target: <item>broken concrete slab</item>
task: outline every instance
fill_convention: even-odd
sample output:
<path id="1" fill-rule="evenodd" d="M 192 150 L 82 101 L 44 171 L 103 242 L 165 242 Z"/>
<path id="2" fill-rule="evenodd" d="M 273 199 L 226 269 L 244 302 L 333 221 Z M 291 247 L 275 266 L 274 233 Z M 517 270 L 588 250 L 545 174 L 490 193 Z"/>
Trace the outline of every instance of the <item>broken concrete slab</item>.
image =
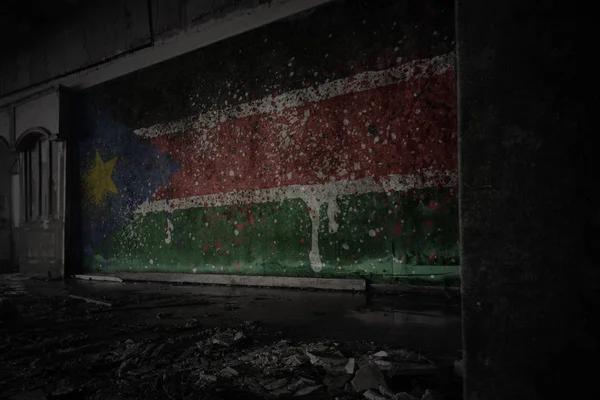
<path id="1" fill-rule="evenodd" d="M 226 331 L 215 334 L 211 339 L 211 343 L 223 346 L 228 347 L 241 340 L 245 335 L 241 332 L 236 332 Z"/>
<path id="2" fill-rule="evenodd" d="M 81 274 L 77 274 L 73 277 L 78 280 L 108 282 L 123 283 L 122 279 L 116 276 L 112 275 Z"/>
<path id="3" fill-rule="evenodd" d="M 299 366 L 309 361 L 309 358 L 301 354 L 293 354 L 283 359 L 285 365 L 290 368 L 294 368 Z"/>
<path id="4" fill-rule="evenodd" d="M 229 366 L 228 366 L 221 370 L 221 374 L 224 376 L 229 377 L 235 377 L 239 376 L 239 372 L 233 368 Z"/>
<path id="5" fill-rule="evenodd" d="M 326 376 L 323 380 L 323 384 L 327 387 L 331 389 L 338 389 L 343 388 L 345 384 L 353 378 L 352 374 L 343 373 L 333 374 L 331 373 L 326 375 Z"/>
<path id="6" fill-rule="evenodd" d="M 81 300 L 85 301 L 86 302 L 95 304 L 107 307 L 112 307 L 112 304 L 109 302 L 81 296 L 70 294 L 69 297 L 74 299 Z"/>
<path id="7" fill-rule="evenodd" d="M 384 396 L 377 391 L 372 389 L 366 390 L 363 394 L 364 397 L 369 400 L 387 400 L 389 399 L 385 396 Z"/>
<path id="8" fill-rule="evenodd" d="M 285 387 L 274 390 L 270 394 L 277 397 L 286 395 L 290 395 L 292 393 Z"/>
<path id="9" fill-rule="evenodd" d="M 300 389 L 294 393 L 294 396 L 306 396 L 311 394 L 322 388 L 322 385 L 317 385 L 313 386 L 309 386 L 302 389 Z"/>
<path id="10" fill-rule="evenodd" d="M 309 345 L 305 352 L 309 359 L 312 365 L 319 366 L 328 371 L 343 372 L 352 367 L 352 362 L 349 366 L 349 361 L 336 347 L 321 343 L 313 344 Z"/>
<path id="11" fill-rule="evenodd" d="M 208 374 L 201 370 L 198 374 L 198 379 L 197 384 L 206 383 L 212 383 L 217 381 L 218 380 L 217 376 L 216 376 L 212 374 Z"/>
<path id="12" fill-rule="evenodd" d="M 349 374 L 354 374 L 356 365 L 355 360 L 354 358 L 349 358 L 347 363 L 345 366 L 345 372 Z"/>
<path id="13" fill-rule="evenodd" d="M 269 383 L 271 384 L 264 385 L 265 389 L 270 391 L 284 387 L 286 387 L 288 383 L 289 379 L 287 378 L 282 378 Z"/>
<path id="14" fill-rule="evenodd" d="M 311 289 L 315 289 L 331 291 L 366 291 L 366 281 L 362 279 L 307 278 L 299 277 L 284 277 L 270 276 L 240 275 L 203 274 L 153 273 L 148 273 L 142 272 L 128 273 L 126 272 L 116 275 L 126 281 L 166 282 L 175 283 L 187 283 L 217 285 L 240 286 L 269 287 Z"/>
<path id="15" fill-rule="evenodd" d="M 119 367 L 116 372 L 116 376 L 120 378 L 123 378 L 129 371 L 134 369 L 136 367 L 135 363 L 131 360 L 127 360 L 123 361 Z"/>
<path id="16" fill-rule="evenodd" d="M 378 389 L 380 385 L 387 386 L 384 375 L 381 371 L 375 364 L 369 364 L 364 366 L 357 371 L 355 376 L 352 382 L 353 387 L 357 392 L 361 392 L 365 391 L 369 389 Z"/>
<path id="17" fill-rule="evenodd" d="M 295 392 L 305 387 L 312 386 L 316 385 L 316 381 L 302 377 L 300 377 L 300 378 L 292 382 L 287 385 L 287 389 L 291 392 Z"/>

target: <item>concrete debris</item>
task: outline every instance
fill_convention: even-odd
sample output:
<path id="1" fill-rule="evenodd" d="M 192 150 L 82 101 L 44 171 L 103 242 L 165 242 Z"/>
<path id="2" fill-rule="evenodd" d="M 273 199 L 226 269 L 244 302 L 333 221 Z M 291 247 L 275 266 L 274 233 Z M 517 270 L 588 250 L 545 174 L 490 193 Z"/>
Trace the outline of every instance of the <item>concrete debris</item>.
<path id="1" fill-rule="evenodd" d="M 145 349 L 140 352 L 140 356 L 143 357 L 147 357 L 154 353 L 157 347 L 157 345 L 153 343 L 149 343 L 145 348 Z"/>
<path id="2" fill-rule="evenodd" d="M 187 320 L 186 319 L 185 327 L 188 328 L 192 328 L 196 327 L 200 325 L 198 320 L 194 318 L 192 318 Z"/>
<path id="3" fill-rule="evenodd" d="M 239 372 L 233 368 L 229 366 L 221 370 L 222 375 L 226 376 L 227 377 L 235 377 L 239 376 Z"/>
<path id="4" fill-rule="evenodd" d="M 76 295 L 70 294 L 69 297 L 73 299 L 80 300 L 82 300 L 86 302 L 107 307 L 112 307 L 112 304 L 106 301 L 99 300 L 91 298 Z"/>
<path id="5" fill-rule="evenodd" d="M 309 386 L 302 389 L 300 389 L 294 393 L 294 396 L 304 396 L 309 395 L 315 392 L 320 389 L 321 389 L 322 385 L 317 385 L 313 386 Z"/>
<path id="6" fill-rule="evenodd" d="M 352 379 L 353 375 L 345 373 L 341 373 L 339 374 L 328 374 L 323 380 L 323 384 L 327 387 L 331 389 L 339 389 L 343 388 L 346 383 L 347 383 Z"/>
<path id="7" fill-rule="evenodd" d="M 65 296 L 53 305 L 61 312 L 51 318 L 53 324 L 37 331 L 5 328 L 8 324 L 0 325 L 1 334 L 6 334 L 6 340 L 0 343 L 0 362 L 11 386 L 3 398 L 12 399 L 24 392 L 31 392 L 50 381 L 58 382 L 54 387 L 46 388 L 45 394 L 61 398 L 82 393 L 102 393 L 98 398 L 146 398 L 150 400 L 192 398 L 197 393 L 203 398 L 259 399 L 286 396 L 331 399 L 437 400 L 434 390 L 422 391 L 424 381 L 434 389 L 447 390 L 447 382 L 440 383 L 430 374 L 439 367 L 415 352 L 389 347 L 383 348 L 368 342 L 295 341 L 283 340 L 283 334 L 252 323 L 228 320 L 226 324 L 208 327 L 210 321 L 200 313 L 193 313 L 167 318 L 168 314 L 149 307 L 147 312 L 128 314 L 99 309 L 94 302 L 73 301 Z M 21 302 L 18 310 L 12 301 L 4 300 L 1 306 L 2 320 L 20 311 L 30 319 L 29 305 Z M 43 310 L 38 314 L 40 320 L 47 318 L 47 305 L 40 301 L 29 303 Z M 449 379 L 454 379 L 459 391 L 462 383 L 454 374 L 448 372 Z M 98 329 L 117 326 L 119 330 L 102 331 L 107 335 L 99 335 Z M 67 376 L 72 380 L 62 382 L 55 379 Z M 66 319 L 67 314 L 78 317 L 75 321 Z M 450 362 L 443 366 L 450 372 L 453 366 Z M 79 327 L 87 323 L 87 334 Z M 22 384 L 29 381 L 33 382 L 29 388 Z M 128 305 L 138 301 L 129 299 Z M 69 333 L 63 330 L 68 325 Z"/>
<path id="8" fill-rule="evenodd" d="M 81 274 L 77 274 L 73 277 L 78 280 L 93 281 L 113 282 L 116 283 L 123 283 L 123 280 L 120 278 L 115 276 L 101 275 L 91 275 Z"/>
<path id="9" fill-rule="evenodd" d="M 245 335 L 241 332 L 224 331 L 226 332 L 222 332 L 215 334 L 212 338 L 212 343 L 227 347 L 229 347 L 235 343 L 241 340 Z"/>
<path id="10" fill-rule="evenodd" d="M 312 386 L 316 384 L 316 381 L 312 380 L 301 377 L 300 378 L 289 384 L 288 383 L 287 389 L 291 392 L 295 392 L 303 388 L 308 386 Z"/>
<path id="11" fill-rule="evenodd" d="M 328 371 L 337 371 L 342 372 L 346 370 L 346 367 L 349 363 L 349 359 L 345 357 L 334 347 L 329 347 L 321 345 L 317 346 L 314 345 L 307 348 L 306 353 L 312 365 L 322 367 Z"/>
<path id="12" fill-rule="evenodd" d="M 349 374 L 354 374 L 356 365 L 355 364 L 355 359 L 353 358 L 349 358 L 347 363 L 345 366 L 345 372 Z"/>
<path id="13" fill-rule="evenodd" d="M 274 390 L 274 391 L 271 392 L 271 395 L 276 396 L 276 397 L 289 395 L 292 393 L 285 387 Z"/>
<path id="14" fill-rule="evenodd" d="M 143 366 L 143 367 L 128 371 L 127 374 L 135 377 L 139 377 L 147 374 L 153 371 L 153 368 L 150 366 Z"/>
<path id="15" fill-rule="evenodd" d="M 141 352 L 143 346 L 142 342 L 135 343 L 130 339 L 128 339 L 125 343 L 125 348 L 120 357 L 120 360 L 125 360 L 129 359 L 132 355 L 136 354 L 136 355 Z"/>
<path id="16" fill-rule="evenodd" d="M 379 351 L 375 353 L 368 359 L 362 360 L 364 363 L 369 362 L 373 363 L 378 366 L 380 370 L 384 372 L 387 377 L 419 375 L 425 375 L 437 372 L 437 366 L 417 353 L 401 349 L 402 350 Z"/>
<path id="17" fill-rule="evenodd" d="M 264 386 L 265 389 L 270 391 L 284 387 L 286 387 L 288 383 L 288 379 L 287 378 L 283 378 L 274 381 L 269 384 Z"/>
<path id="18" fill-rule="evenodd" d="M 370 400 L 388 400 L 388 398 L 382 395 L 377 391 L 370 389 L 366 391 L 363 394 L 364 397 Z"/>
<path id="19" fill-rule="evenodd" d="M 386 386 L 384 385 L 379 385 L 378 389 L 381 394 L 387 397 L 391 398 L 395 397 L 395 393 Z"/>
<path id="20" fill-rule="evenodd" d="M 217 376 L 216 376 L 212 374 L 208 374 L 203 371 L 200 371 L 198 374 L 198 379 L 197 383 L 210 383 L 215 382 L 218 380 Z"/>
<path id="21" fill-rule="evenodd" d="M 289 367 L 294 368 L 292 367 L 297 367 L 307 362 L 308 358 L 302 355 L 294 354 L 289 356 L 284 359 L 284 364 Z"/>
<path id="22" fill-rule="evenodd" d="M 380 369 L 376 365 L 372 364 L 369 364 L 364 366 L 357 371 L 355 376 L 352 382 L 353 387 L 357 392 L 361 392 L 365 391 L 369 389 L 378 389 L 380 385 L 386 386 L 387 384 L 384 376 Z"/>
<path id="23" fill-rule="evenodd" d="M 156 358 L 160 356 L 166 345 L 164 344 L 160 344 L 154 349 L 150 357 L 152 358 Z"/>
<path id="24" fill-rule="evenodd" d="M 119 367 L 116 372 L 117 377 L 122 378 L 131 370 L 135 368 L 135 363 L 131 360 L 124 360 Z"/>

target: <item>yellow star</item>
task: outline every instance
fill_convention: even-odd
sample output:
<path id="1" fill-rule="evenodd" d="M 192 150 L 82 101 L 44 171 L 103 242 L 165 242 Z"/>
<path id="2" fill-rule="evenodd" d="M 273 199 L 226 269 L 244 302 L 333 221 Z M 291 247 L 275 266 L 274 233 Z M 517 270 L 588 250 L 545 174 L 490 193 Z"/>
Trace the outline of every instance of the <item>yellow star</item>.
<path id="1" fill-rule="evenodd" d="M 84 183 L 87 194 L 95 201 L 96 205 L 100 205 L 106 192 L 110 192 L 116 194 L 118 193 L 117 189 L 112 179 L 112 174 L 118 157 L 113 158 L 104 164 L 97 150 L 96 152 L 94 166 L 87 172 Z"/>

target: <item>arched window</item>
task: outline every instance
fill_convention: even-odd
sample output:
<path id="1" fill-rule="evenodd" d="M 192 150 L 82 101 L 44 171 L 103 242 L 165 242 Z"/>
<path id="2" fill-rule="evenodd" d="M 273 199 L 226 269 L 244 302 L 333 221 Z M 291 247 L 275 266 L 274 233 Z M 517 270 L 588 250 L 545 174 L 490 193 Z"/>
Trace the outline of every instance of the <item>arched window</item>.
<path id="1" fill-rule="evenodd" d="M 15 146 L 19 152 L 19 162 L 21 181 L 22 210 L 21 215 L 21 222 L 41 221 L 50 219 L 57 214 L 57 199 L 56 182 L 59 177 L 54 176 L 57 168 L 53 168 L 57 157 L 58 148 L 62 143 L 50 140 L 50 134 L 42 128 L 35 128 L 23 134 Z"/>

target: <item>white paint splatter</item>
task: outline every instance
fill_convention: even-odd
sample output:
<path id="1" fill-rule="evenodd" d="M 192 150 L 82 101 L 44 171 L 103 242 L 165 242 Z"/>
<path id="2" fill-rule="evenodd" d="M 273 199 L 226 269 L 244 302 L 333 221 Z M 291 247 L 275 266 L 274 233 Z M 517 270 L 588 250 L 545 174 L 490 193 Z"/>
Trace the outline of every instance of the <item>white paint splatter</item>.
<path id="1" fill-rule="evenodd" d="M 345 180 L 313 185 L 293 185 L 266 189 L 235 191 L 224 193 L 190 197 L 170 200 L 148 201 L 143 203 L 135 210 L 135 214 L 144 214 L 154 212 L 170 212 L 177 210 L 204 207 L 217 207 L 244 204 L 255 204 L 267 202 L 279 202 L 290 199 L 302 199 L 310 209 L 309 213 L 312 225 L 312 232 L 311 248 L 309 255 L 311 266 L 315 272 L 321 271 L 323 264 L 320 257 L 319 246 L 319 212 L 322 205 L 326 203 L 330 232 L 336 232 L 338 228 L 335 215 L 339 212 L 338 198 L 342 196 L 395 191 L 406 191 L 412 189 L 421 189 L 429 187 L 455 187 L 458 181 L 456 171 L 447 171 L 425 172 L 420 175 L 390 175 L 377 178 L 369 177 L 358 180 Z M 174 228 L 172 222 L 167 218 L 167 237 L 164 243 L 171 244 L 171 233 Z"/>
<path id="2" fill-rule="evenodd" d="M 335 80 L 315 87 L 293 90 L 277 96 L 272 95 L 258 100 L 242 104 L 222 110 L 212 110 L 199 115 L 164 124 L 159 124 L 135 130 L 136 134 L 146 137 L 155 137 L 190 130 L 196 130 L 199 134 L 206 133 L 218 123 L 259 114 L 280 113 L 287 109 L 318 102 L 346 94 L 360 92 L 414 79 L 442 74 L 454 68 L 455 56 L 452 52 L 442 55 L 427 59 L 413 61 L 384 70 L 362 72 L 351 77 Z"/>
<path id="3" fill-rule="evenodd" d="M 174 227 L 170 219 L 168 217 L 167 220 L 167 225 L 165 242 L 166 244 L 170 244 L 172 240 L 172 233 L 174 229 Z"/>
<path id="4" fill-rule="evenodd" d="M 333 195 L 327 201 L 327 213 L 329 224 L 329 232 L 334 233 L 338 231 L 339 225 L 336 221 L 336 217 L 339 210 L 339 206 L 337 200 L 337 196 Z"/>

